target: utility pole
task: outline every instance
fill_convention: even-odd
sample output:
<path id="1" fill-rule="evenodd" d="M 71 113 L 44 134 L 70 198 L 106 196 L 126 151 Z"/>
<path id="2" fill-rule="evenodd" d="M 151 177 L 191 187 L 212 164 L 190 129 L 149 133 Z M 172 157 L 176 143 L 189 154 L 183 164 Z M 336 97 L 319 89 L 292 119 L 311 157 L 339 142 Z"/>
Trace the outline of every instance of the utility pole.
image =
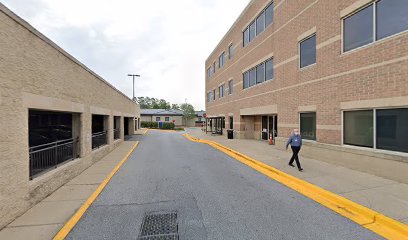
<path id="1" fill-rule="evenodd" d="M 132 76 L 133 78 L 133 99 L 131 100 L 135 100 L 135 77 L 140 77 L 140 75 L 134 74 L 128 74 L 128 76 Z"/>

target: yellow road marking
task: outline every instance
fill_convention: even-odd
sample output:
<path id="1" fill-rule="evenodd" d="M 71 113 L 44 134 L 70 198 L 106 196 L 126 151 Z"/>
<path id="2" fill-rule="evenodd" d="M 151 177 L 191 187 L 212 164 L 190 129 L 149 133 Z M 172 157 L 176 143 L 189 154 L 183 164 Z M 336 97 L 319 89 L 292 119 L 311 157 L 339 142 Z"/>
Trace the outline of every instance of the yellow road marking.
<path id="1" fill-rule="evenodd" d="M 182 134 L 188 139 L 195 142 L 205 143 L 223 152 L 244 164 L 273 179 L 302 194 L 309 198 L 334 211 L 385 238 L 400 240 L 408 239 L 408 226 L 384 215 L 377 212 L 324 189 L 300 179 L 292 176 L 263 163 L 213 141 L 194 138 L 186 134 Z"/>
<path id="2" fill-rule="evenodd" d="M 138 146 L 139 142 L 136 142 L 134 146 L 132 148 L 127 154 L 121 161 L 111 172 L 99 186 L 95 191 L 87 200 L 82 206 L 60 230 L 55 236 L 52 240 L 60 240 L 64 239 L 78 222 L 87 210 L 96 199 L 111 179 L 120 168 L 127 160 L 136 147 Z"/>

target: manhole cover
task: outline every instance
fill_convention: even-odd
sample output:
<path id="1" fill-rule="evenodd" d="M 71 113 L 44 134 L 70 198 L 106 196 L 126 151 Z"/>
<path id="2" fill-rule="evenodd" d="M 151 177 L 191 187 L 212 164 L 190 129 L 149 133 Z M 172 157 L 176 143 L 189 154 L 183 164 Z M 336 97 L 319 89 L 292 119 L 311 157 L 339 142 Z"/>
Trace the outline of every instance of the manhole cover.
<path id="1" fill-rule="evenodd" d="M 137 240 L 178 240 L 179 238 L 178 233 L 177 212 L 153 212 L 146 214 L 143 220 L 141 229 L 140 234 Z"/>

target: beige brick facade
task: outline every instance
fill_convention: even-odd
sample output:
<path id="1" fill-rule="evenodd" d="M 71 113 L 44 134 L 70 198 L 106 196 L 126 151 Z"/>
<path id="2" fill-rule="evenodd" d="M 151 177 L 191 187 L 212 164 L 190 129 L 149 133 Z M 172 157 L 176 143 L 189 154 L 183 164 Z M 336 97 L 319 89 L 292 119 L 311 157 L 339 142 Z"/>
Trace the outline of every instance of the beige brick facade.
<path id="1" fill-rule="evenodd" d="M 299 126 L 299 112 L 316 112 L 316 140 L 305 144 L 311 147 L 318 147 L 325 143 L 337 146 L 316 157 L 325 160 L 328 152 L 334 154 L 344 148 L 342 144 L 342 111 L 354 109 L 365 109 L 395 107 L 408 108 L 408 31 L 402 32 L 351 51 L 343 53 L 342 18 L 373 1 L 343 0 L 330 0 L 326 1 L 312 0 L 298 1 L 274 0 L 274 22 L 243 48 L 243 31 L 271 1 L 267 0 L 252 0 L 239 17 L 206 61 L 206 110 L 208 116 L 234 116 L 234 129 L 237 137 L 259 139 L 261 135 L 261 115 L 278 115 L 278 141 L 283 141 L 289 134 L 292 129 Z M 408 178 L 401 175 L 393 177 L 391 172 L 400 168 L 408 170 L 407 164 L 400 165 L 401 161 L 407 162 L 407 154 L 388 152 L 375 155 L 376 150 L 361 148 L 353 155 L 356 161 L 362 153 L 377 161 L 384 160 L 387 166 L 380 170 L 372 166 L 361 166 L 350 161 L 338 162 L 342 165 L 372 172 L 407 182 Z M 273 56 L 274 66 L 274 79 L 243 90 L 243 72 Z M 299 69 L 299 41 L 312 34 L 316 34 L 316 63 L 303 69 Z M 228 83 L 225 97 L 218 98 L 218 86 L 223 82 L 227 83 L 231 78 L 234 84 L 233 94 L 228 95 Z M 232 59 L 227 56 L 225 65 L 219 70 L 218 66 L 218 57 L 224 50 L 227 54 L 230 43 L 235 47 Z M 216 71 L 208 79 L 207 70 L 216 60 Z M 208 102 L 207 93 L 215 89 L 216 100 Z M 227 127 L 229 118 L 225 117 Z"/>
<path id="2" fill-rule="evenodd" d="M 140 118 L 140 110 L 138 105 L 67 53 L 5 7 L 0 4 L 0 142 L 0 229 L 16 217 L 20 215 L 34 204 L 54 191 L 108 153 L 123 141 L 124 131 L 123 121 L 126 116 L 129 120 L 129 134 L 138 129 L 134 120 Z M 70 112 L 74 113 L 79 117 L 78 121 L 79 153 L 80 157 L 33 179 L 29 181 L 28 118 L 29 109 Z M 108 136 L 107 140 L 108 144 L 92 152 L 91 145 L 91 134 L 92 114 L 99 114 L 106 115 Z M 121 121 L 121 138 L 114 141 L 113 136 L 113 116 L 119 116 Z"/>

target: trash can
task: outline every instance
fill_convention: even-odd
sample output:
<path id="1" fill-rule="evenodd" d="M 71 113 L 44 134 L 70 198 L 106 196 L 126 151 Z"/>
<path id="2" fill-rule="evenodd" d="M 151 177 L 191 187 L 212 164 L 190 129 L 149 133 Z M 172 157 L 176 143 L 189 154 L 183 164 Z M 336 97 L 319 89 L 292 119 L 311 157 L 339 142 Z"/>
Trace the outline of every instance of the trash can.
<path id="1" fill-rule="evenodd" d="M 227 138 L 229 139 L 233 139 L 233 130 L 232 129 L 228 129 L 227 132 Z"/>

